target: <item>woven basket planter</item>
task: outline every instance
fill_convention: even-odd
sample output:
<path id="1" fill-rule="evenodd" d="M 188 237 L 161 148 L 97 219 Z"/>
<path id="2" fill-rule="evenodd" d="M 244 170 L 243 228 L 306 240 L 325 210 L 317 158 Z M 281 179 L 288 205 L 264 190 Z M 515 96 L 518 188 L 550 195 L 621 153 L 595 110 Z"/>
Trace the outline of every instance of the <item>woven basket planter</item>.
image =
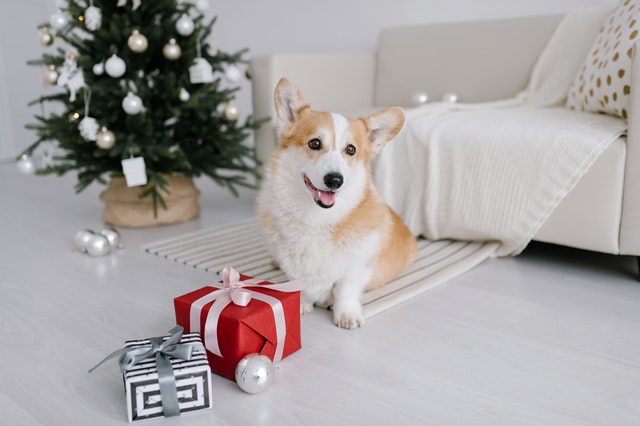
<path id="1" fill-rule="evenodd" d="M 168 181 L 168 193 L 162 191 L 162 196 L 166 204 L 166 209 L 158 204 L 157 215 L 154 215 L 153 202 L 151 196 L 140 199 L 140 194 L 149 188 L 149 184 L 136 187 L 128 187 L 124 177 L 113 177 L 105 190 L 101 193 L 100 198 L 104 204 L 103 219 L 106 223 L 116 226 L 136 228 L 172 224 L 188 221 L 198 216 L 200 212 L 198 200 L 200 193 L 194 184 L 193 179 L 178 175 L 168 175 L 163 177 Z"/>

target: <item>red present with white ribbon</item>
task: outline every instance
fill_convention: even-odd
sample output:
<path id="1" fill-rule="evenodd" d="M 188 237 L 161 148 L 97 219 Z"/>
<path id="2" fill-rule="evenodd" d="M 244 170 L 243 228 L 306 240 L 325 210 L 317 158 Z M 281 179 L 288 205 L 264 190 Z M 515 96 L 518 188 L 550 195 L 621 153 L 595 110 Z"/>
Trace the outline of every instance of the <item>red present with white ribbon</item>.
<path id="1" fill-rule="evenodd" d="M 185 328 L 185 332 L 200 332 L 205 346 L 212 371 L 235 381 L 235 368 L 240 359 L 251 353 L 258 353 L 268 356 L 273 362 L 277 362 L 301 348 L 300 327 L 300 291 L 303 286 L 301 281 L 297 280 L 276 284 L 242 275 L 230 267 L 225 267 L 222 273 L 222 281 L 216 286 L 207 286 L 174 299 L 177 324 Z"/>

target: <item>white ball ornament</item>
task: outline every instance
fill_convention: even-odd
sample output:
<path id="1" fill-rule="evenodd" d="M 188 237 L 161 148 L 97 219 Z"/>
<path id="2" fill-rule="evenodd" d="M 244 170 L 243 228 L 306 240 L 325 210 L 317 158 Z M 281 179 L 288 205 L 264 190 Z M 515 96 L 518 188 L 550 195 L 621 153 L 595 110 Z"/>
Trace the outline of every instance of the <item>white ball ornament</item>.
<path id="1" fill-rule="evenodd" d="M 20 173 L 24 175 L 30 175 L 35 173 L 36 167 L 35 163 L 32 157 L 25 154 L 20 157 L 17 163 L 17 168 Z"/>
<path id="2" fill-rule="evenodd" d="M 118 78 L 122 76 L 126 71 L 126 65 L 123 59 L 119 57 L 115 53 L 106 61 L 105 66 L 106 73 L 110 76 L 114 78 Z"/>
<path id="3" fill-rule="evenodd" d="M 177 43 L 175 39 L 170 39 L 168 43 L 164 45 L 163 50 L 163 56 L 167 59 L 171 61 L 176 61 L 181 57 L 182 53 L 182 49 Z"/>
<path id="4" fill-rule="evenodd" d="M 129 91 L 128 93 L 122 102 L 122 107 L 125 112 L 130 115 L 137 115 L 142 111 L 143 105 L 141 98 Z"/>
<path id="5" fill-rule="evenodd" d="M 54 37 L 52 33 L 50 32 L 48 28 L 43 28 L 38 32 L 38 36 L 37 36 L 39 43 L 43 46 L 50 46 L 52 45 L 54 41 Z"/>
<path id="6" fill-rule="evenodd" d="M 176 31 L 182 36 L 188 36 L 192 34 L 195 28 L 194 22 L 187 14 L 183 14 L 176 22 Z"/>
<path id="7" fill-rule="evenodd" d="M 273 382 L 275 375 L 275 369 L 271 359 L 264 355 L 253 353 L 242 358 L 237 365 L 235 372 L 235 378 L 238 385 L 242 390 L 250 394 L 257 394 L 267 389 Z"/>
<path id="8" fill-rule="evenodd" d="M 417 91 L 412 95 L 411 102 L 414 107 L 418 107 L 427 103 L 428 99 L 428 95 L 426 92 L 422 91 Z"/>
<path id="9" fill-rule="evenodd" d="M 109 130 L 104 126 L 96 135 L 96 144 L 99 148 L 104 149 L 109 149 L 114 146 L 115 142 L 115 136 L 113 132 Z"/>
<path id="10" fill-rule="evenodd" d="M 128 39 L 128 46 L 133 52 L 137 53 L 141 53 L 145 51 L 148 47 L 148 42 L 147 38 L 136 29 L 131 34 Z"/>
<path id="11" fill-rule="evenodd" d="M 74 246 L 82 252 L 87 252 L 87 246 L 90 240 L 94 237 L 95 233 L 89 229 L 85 229 L 77 232 L 74 237 Z"/>
<path id="12" fill-rule="evenodd" d="M 95 64 L 92 69 L 93 73 L 97 76 L 99 76 L 103 74 L 105 70 L 105 67 L 104 63 L 100 62 L 100 63 Z"/>
<path id="13" fill-rule="evenodd" d="M 238 82 L 242 76 L 242 72 L 238 66 L 234 65 L 229 65 L 225 70 L 224 74 L 226 79 L 230 82 Z"/>
<path id="14" fill-rule="evenodd" d="M 87 242 L 86 246 L 86 250 L 89 255 L 97 257 L 107 255 L 110 251 L 110 247 L 108 239 L 104 235 L 98 234 L 94 234 L 91 239 Z"/>
<path id="15" fill-rule="evenodd" d="M 230 103 L 227 103 L 224 109 L 224 114 L 227 119 L 231 121 L 234 121 L 238 119 L 240 111 L 239 112 L 239 107 L 237 104 L 229 102 Z"/>
<path id="16" fill-rule="evenodd" d="M 203 12 L 205 12 L 209 7 L 209 0 L 196 0 L 195 3 L 196 8 L 200 11 Z"/>

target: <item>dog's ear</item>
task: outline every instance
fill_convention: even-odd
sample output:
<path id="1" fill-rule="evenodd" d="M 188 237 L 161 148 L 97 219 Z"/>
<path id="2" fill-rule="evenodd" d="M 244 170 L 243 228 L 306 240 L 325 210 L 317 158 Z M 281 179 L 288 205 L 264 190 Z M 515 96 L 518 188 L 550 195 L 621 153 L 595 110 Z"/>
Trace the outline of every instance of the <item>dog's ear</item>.
<path id="1" fill-rule="evenodd" d="M 284 132 L 297 120 L 299 112 L 306 104 L 299 89 L 289 80 L 283 77 L 276 86 L 274 98 L 277 117 L 277 124 L 278 134 L 280 135 Z"/>
<path id="2" fill-rule="evenodd" d="M 384 145 L 396 136 L 403 126 L 405 117 L 402 108 L 396 107 L 382 110 L 372 114 L 363 119 L 366 125 L 369 139 L 371 143 L 372 154 L 375 156 L 380 152 Z"/>

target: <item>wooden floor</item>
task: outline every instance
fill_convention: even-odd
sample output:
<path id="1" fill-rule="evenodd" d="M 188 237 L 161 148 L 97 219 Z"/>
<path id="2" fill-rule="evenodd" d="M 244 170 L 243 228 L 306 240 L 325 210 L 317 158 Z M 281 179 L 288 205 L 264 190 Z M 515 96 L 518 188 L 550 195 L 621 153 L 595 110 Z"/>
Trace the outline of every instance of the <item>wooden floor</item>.
<path id="1" fill-rule="evenodd" d="M 461 276 L 406 303 L 369 319 L 362 329 L 351 331 L 335 328 L 327 311 L 317 310 L 302 319 L 303 349 L 278 364 L 276 382 L 265 393 L 246 395 L 231 381 L 214 375 L 214 408 L 174 418 L 148 421 L 146 425 L 363 425 L 640 425 L 640 289 L 635 258 L 611 256 L 534 243 L 520 257 L 489 260 Z M 126 340 L 165 334 L 174 324 L 172 298 L 214 281 L 216 276 L 147 254 L 140 247 L 147 243 L 252 216 L 253 193 L 248 191 L 237 200 L 208 181 L 201 181 L 203 217 L 187 224 L 143 230 L 122 230 L 125 248 L 104 258 L 91 258 L 73 249 L 73 235 L 82 228 L 102 230 L 98 185 L 79 195 L 73 193 L 74 178 L 20 176 L 13 164 L 0 165 L 0 369 L 0 413 L 2 425 L 107 425 L 127 423 L 122 379 L 115 360 L 90 374 L 86 370 Z"/>

